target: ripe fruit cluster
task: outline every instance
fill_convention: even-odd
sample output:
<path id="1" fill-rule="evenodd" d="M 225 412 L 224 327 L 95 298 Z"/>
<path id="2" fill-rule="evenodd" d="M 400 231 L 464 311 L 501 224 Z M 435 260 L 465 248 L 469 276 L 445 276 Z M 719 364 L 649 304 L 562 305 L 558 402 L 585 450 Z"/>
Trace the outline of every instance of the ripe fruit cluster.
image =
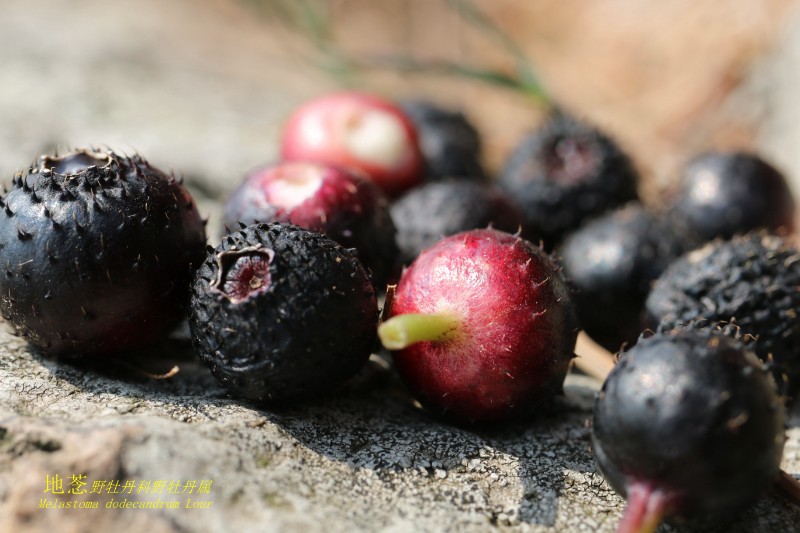
<path id="1" fill-rule="evenodd" d="M 800 389 L 800 253 L 778 231 L 791 228 L 795 205 L 782 174 L 754 154 L 706 153 L 688 165 L 679 188 L 663 213 L 652 211 L 638 201 L 636 168 L 607 135 L 559 110 L 514 150 L 495 184 L 490 182 L 480 158 L 481 138 L 463 114 L 418 101 L 399 104 L 361 93 L 340 93 L 319 98 L 297 109 L 288 120 L 281 148 L 283 160 L 251 171 L 225 205 L 225 232 L 217 248 L 206 247 L 205 227 L 186 188 L 141 158 L 95 147 L 39 158 L 0 199 L 0 314 L 37 349 L 54 355 L 115 357 L 163 338 L 187 315 L 197 355 L 232 395 L 261 404 L 291 403 L 328 393 L 357 373 L 381 340 L 413 396 L 433 414 L 458 423 L 489 423 L 531 416 L 562 390 L 580 327 L 610 350 L 631 344 L 597 396 L 592 449 L 611 486 L 630 500 L 621 531 L 640 531 L 662 519 L 723 518 L 755 500 L 777 477 L 784 439 L 784 396 Z M 758 341 L 747 347 L 733 327 L 714 327 L 727 321 Z M 386 294 L 383 322 L 379 324 L 378 294 L 393 280 Z M 646 324 L 659 332 L 639 337 Z"/>

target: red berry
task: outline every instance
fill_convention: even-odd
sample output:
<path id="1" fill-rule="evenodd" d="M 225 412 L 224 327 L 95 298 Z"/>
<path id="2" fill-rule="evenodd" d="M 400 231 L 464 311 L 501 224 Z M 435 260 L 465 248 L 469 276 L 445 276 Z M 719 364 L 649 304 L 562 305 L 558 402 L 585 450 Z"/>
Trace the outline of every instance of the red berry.
<path id="1" fill-rule="evenodd" d="M 231 197 L 225 207 L 225 225 L 231 231 L 239 229 L 238 224 L 281 222 L 294 224 L 306 229 L 323 233 L 346 248 L 355 248 L 361 261 L 371 270 L 377 285 L 383 284 L 393 268 L 397 253 L 395 238 L 396 231 L 388 209 L 388 201 L 380 189 L 370 181 L 338 167 L 306 162 L 286 162 L 258 169 L 249 175 Z"/>
<path id="2" fill-rule="evenodd" d="M 397 350 L 393 353 L 398 371 L 420 401 L 434 411 L 454 419 L 473 422 L 490 422 L 530 413 L 536 403 L 560 391 L 573 353 L 577 332 L 577 322 L 564 279 L 550 257 L 524 239 L 496 230 L 473 230 L 449 237 L 423 252 L 400 278 L 391 312 L 392 318 L 380 326 L 379 333 L 386 347 Z"/>
<path id="3" fill-rule="evenodd" d="M 365 173 L 390 195 L 394 196 L 416 185 L 421 181 L 423 163 L 414 126 L 401 109 L 392 103 L 376 96 L 352 92 L 327 95 L 311 101 L 298 108 L 290 118 L 285 129 L 281 153 L 285 160 L 306 160 L 359 169 Z"/>

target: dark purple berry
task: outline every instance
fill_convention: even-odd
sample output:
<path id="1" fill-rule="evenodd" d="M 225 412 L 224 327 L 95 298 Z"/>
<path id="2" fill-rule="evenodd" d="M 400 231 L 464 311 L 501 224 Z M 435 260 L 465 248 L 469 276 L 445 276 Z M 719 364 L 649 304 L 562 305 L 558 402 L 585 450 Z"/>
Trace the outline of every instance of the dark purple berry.
<path id="1" fill-rule="evenodd" d="M 202 361 L 207 364 L 216 378 L 234 395 L 258 402 L 285 402 L 309 398 L 329 391 L 355 374 L 366 362 L 376 340 L 377 304 L 371 280 L 354 253 L 321 234 L 286 224 L 256 224 L 225 237 L 198 271 L 192 287 L 190 326 L 195 346 Z"/>
<path id="2" fill-rule="evenodd" d="M 481 162 L 482 144 L 478 131 L 462 112 L 441 107 L 428 101 L 413 100 L 400 103 L 400 106 L 413 123 L 417 131 L 419 144 L 425 165 L 425 180 L 436 180 L 451 178 L 475 180 L 483 181 L 488 178 Z"/>
<path id="3" fill-rule="evenodd" d="M 784 441 L 785 410 L 772 377 L 749 349 L 730 336 L 708 329 L 672 331 L 644 339 L 623 355 L 603 386 L 595 405 L 592 441 L 596 462 L 611 487 L 628 500 L 628 508 L 618 531 L 653 531 L 642 527 L 667 517 L 676 520 L 698 520 L 710 523 L 731 519 L 754 502 L 778 477 Z"/>
<path id="4" fill-rule="evenodd" d="M 543 240 L 546 248 L 550 249 L 557 245 L 567 233 L 575 230 L 586 220 L 637 198 L 637 186 L 638 176 L 629 159 L 611 139 L 594 128 L 561 113 L 552 116 L 542 128 L 526 136 L 511 154 L 499 178 L 499 184 L 520 206 L 527 219 L 526 229 Z"/>
<path id="5" fill-rule="evenodd" d="M 776 381 L 782 393 L 794 391 L 800 383 L 800 293 L 800 252 L 784 238 L 762 232 L 752 232 L 728 241 L 715 241 L 678 259 L 659 277 L 646 301 L 646 308 L 649 326 L 653 328 L 669 329 L 703 320 L 710 322 L 735 322 L 743 332 L 758 338 L 753 349 L 761 359 L 772 364 Z"/>
<path id="6" fill-rule="evenodd" d="M 349 171 L 333 166 L 302 162 L 285 162 L 261 168 L 249 174 L 225 205 L 224 223 L 229 230 L 238 230 L 241 224 L 277 222 L 289 223 L 324 234 L 347 248 L 355 248 L 361 261 L 370 269 L 378 287 L 384 285 L 395 264 L 397 253 L 395 238 L 396 230 L 389 213 L 388 200 L 376 184 Z"/>
<path id="7" fill-rule="evenodd" d="M 685 223 L 702 243 L 717 237 L 729 238 L 737 234 L 763 227 L 773 229 L 784 227 L 792 229 L 795 203 L 785 178 L 777 169 L 756 155 L 739 152 L 710 152 L 695 158 L 684 170 L 681 187 L 672 209 L 674 216 Z"/>
<path id="8" fill-rule="evenodd" d="M 412 261 L 425 249 L 431 246 L 444 237 L 464 231 L 492 226 L 496 229 L 512 233 L 519 231 L 523 223 L 523 217 L 519 210 L 505 195 L 500 189 L 488 183 L 449 180 L 438 182 L 433 182 L 411 190 L 393 204 L 391 208 L 391 215 L 397 228 L 397 241 L 400 251 L 400 261 L 406 265 Z"/>
<path id="9" fill-rule="evenodd" d="M 0 200 L 0 266 L 5 270 L 0 278 L 0 310 L 4 318 L 32 344 L 46 352 L 68 356 L 105 355 L 132 349 L 160 338 L 170 331 L 184 316 L 192 270 L 204 260 L 205 226 L 188 191 L 177 181 L 153 167 L 138 155 L 124 156 L 103 148 L 77 150 L 61 156 L 41 156 L 26 173 L 15 176 L 11 190 Z"/>
<path id="10" fill-rule="evenodd" d="M 649 211 L 640 204 L 633 203 L 594 219 L 566 239 L 560 249 L 565 276 L 574 290 L 573 297 L 582 327 L 595 341 L 612 351 L 618 351 L 624 343 L 633 344 L 641 333 L 644 304 L 652 283 L 670 263 L 686 251 L 683 236 L 667 219 Z"/>

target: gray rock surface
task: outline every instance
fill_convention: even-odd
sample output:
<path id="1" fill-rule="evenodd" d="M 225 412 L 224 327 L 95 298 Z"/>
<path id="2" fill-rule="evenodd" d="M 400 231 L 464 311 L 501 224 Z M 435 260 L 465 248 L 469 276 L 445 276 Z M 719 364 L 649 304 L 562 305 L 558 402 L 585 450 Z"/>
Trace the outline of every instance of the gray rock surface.
<path id="1" fill-rule="evenodd" d="M 508 531 L 613 531 L 623 504 L 597 473 L 590 452 L 589 423 L 596 382 L 588 378 L 570 377 L 564 399 L 533 422 L 493 431 L 478 431 L 442 424 L 414 406 L 384 361 L 376 356 L 354 381 L 333 396 L 305 405 L 270 412 L 228 398 L 182 342 L 172 341 L 157 349 L 171 360 L 145 358 L 123 366 L 111 365 L 98 369 L 47 359 L 29 350 L 21 340 L 4 333 L 0 339 L 0 531 L 90 531 L 286 531 L 485 531 L 491 528 Z M 800 510 L 774 495 L 767 495 L 727 531 L 789 531 L 800 521 Z M 96 481 L 135 481 L 133 493 L 108 493 L 108 487 L 95 494 L 68 495 L 73 474 L 85 474 L 88 492 Z M 124 501 L 175 501 L 179 509 L 108 509 L 104 505 Z M 212 481 L 208 494 L 168 493 L 169 482 Z M 57 498 L 63 501 L 97 501 L 100 509 L 41 509 L 40 502 Z M 798 430 L 792 427 L 784 465 L 789 472 L 799 472 Z M 162 370 L 176 363 L 181 370 L 169 379 L 150 379 L 142 373 Z M 140 481 L 165 481 L 163 493 L 137 492 Z M 64 480 L 64 496 L 46 492 L 47 482 L 57 474 Z M 214 502 L 206 509 L 186 509 L 189 502 Z"/>

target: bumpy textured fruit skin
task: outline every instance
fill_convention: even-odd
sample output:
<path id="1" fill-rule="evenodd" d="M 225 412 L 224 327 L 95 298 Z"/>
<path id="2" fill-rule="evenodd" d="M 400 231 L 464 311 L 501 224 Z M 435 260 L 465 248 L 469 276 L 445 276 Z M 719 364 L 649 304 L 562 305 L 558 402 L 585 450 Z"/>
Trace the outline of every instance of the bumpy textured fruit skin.
<path id="1" fill-rule="evenodd" d="M 519 209 L 505 195 L 500 189 L 488 183 L 449 180 L 438 182 L 433 182 L 413 189 L 392 204 L 391 215 L 397 228 L 397 243 L 400 250 L 400 259 L 403 264 L 409 264 L 425 249 L 431 246 L 444 237 L 464 231 L 491 226 L 496 229 L 512 233 L 520 230 L 524 221 Z"/>
<path id="2" fill-rule="evenodd" d="M 358 169 L 370 177 L 390 196 L 396 196 L 421 182 L 423 163 L 416 131 L 412 123 L 402 110 L 392 102 L 374 95 L 356 92 L 340 92 L 326 95 L 310 101 L 296 109 L 289 119 L 284 130 L 281 152 L 282 158 L 287 161 L 310 161 Z"/>
<path id="3" fill-rule="evenodd" d="M 377 304 L 372 283 L 366 271 L 353 253 L 325 236 L 289 224 L 256 224 L 225 237 L 197 272 L 192 288 L 190 327 L 198 354 L 219 381 L 234 395 L 258 402 L 277 403 L 306 399 L 325 393 L 355 374 L 366 362 L 376 339 Z"/>
<path id="4" fill-rule="evenodd" d="M 515 417 L 531 416 L 538 405 L 560 392 L 573 354 L 577 332 L 577 321 L 566 284 L 552 259 L 526 240 L 503 232 L 483 229 L 470 231 L 447 237 L 422 253 L 403 274 L 397 286 L 391 316 L 413 313 L 452 313 L 461 320 L 462 334 L 458 339 L 442 342 L 420 342 L 402 350 L 392 352 L 398 372 L 420 402 L 435 413 L 456 421 L 491 423 Z"/>
<path id="5" fill-rule="evenodd" d="M 629 159 L 611 139 L 594 128 L 563 113 L 555 113 L 542 128 L 526 136 L 513 151 L 499 177 L 498 184 L 519 204 L 527 219 L 526 230 L 542 239 L 549 250 L 557 245 L 566 234 L 578 228 L 582 222 L 603 212 L 636 199 L 638 176 Z"/>
<path id="6" fill-rule="evenodd" d="M 389 212 L 388 200 L 379 188 L 371 181 L 341 168 L 311 163 L 285 162 L 261 168 L 249 174 L 226 203 L 224 215 L 225 226 L 231 230 L 240 229 L 239 222 L 247 225 L 257 222 L 280 222 L 289 223 L 324 234 L 347 248 L 355 248 L 362 263 L 370 269 L 377 286 L 383 286 L 394 268 L 398 251 L 395 239 L 396 229 Z M 286 206 L 277 201 L 273 193 L 280 195 L 282 184 L 311 179 L 317 189 L 300 203 L 296 205 Z"/>
<path id="7" fill-rule="evenodd" d="M 752 352 L 733 338 L 711 330 L 685 330 L 659 334 L 643 340 L 623 355 L 603 386 L 595 405 L 592 441 L 596 462 L 614 490 L 626 497 L 633 484 L 646 484 L 663 492 L 666 498 L 666 514 L 678 519 L 728 520 L 749 506 L 777 479 L 784 442 L 785 411 L 771 376 Z"/>
<path id="8" fill-rule="evenodd" d="M 684 171 L 680 190 L 671 210 L 676 218 L 683 221 L 701 243 L 717 237 L 726 238 L 760 228 L 792 227 L 795 208 L 795 203 L 786 179 L 777 169 L 756 155 L 739 152 L 711 152 L 700 155 L 690 162 Z"/>
<path id="9" fill-rule="evenodd" d="M 45 352 L 67 356 L 106 355 L 132 349 L 164 336 L 183 318 L 188 300 L 188 287 L 193 269 L 204 260 L 205 226 L 188 191 L 176 180 L 154 168 L 138 155 L 124 156 L 105 149 L 83 149 L 60 156 L 41 156 L 27 172 L 14 177 L 11 190 L 2 196 L 0 218 L 0 312 L 22 337 Z"/>
<path id="10" fill-rule="evenodd" d="M 642 318 L 644 304 L 653 282 L 667 267 L 670 263 L 687 251 L 682 233 L 668 219 L 649 211 L 639 203 L 632 203 L 590 221 L 567 238 L 560 248 L 559 253 L 567 281 L 573 288 L 573 297 L 582 327 L 596 341 L 611 351 L 618 351 L 624 343 L 634 343 L 643 329 Z"/>
<path id="11" fill-rule="evenodd" d="M 782 393 L 796 391 L 800 381 L 800 299 L 800 252 L 784 238 L 763 232 L 752 232 L 726 241 L 715 241 L 687 254 L 675 262 L 659 277 L 646 301 L 647 321 L 652 328 L 670 329 L 677 326 L 697 323 L 697 319 L 704 319 L 710 322 L 726 322 L 734 319 L 742 332 L 757 337 L 754 350 L 763 361 L 771 360 L 776 381 Z"/>
<path id="12" fill-rule="evenodd" d="M 426 180 L 437 180 L 452 178 L 483 181 L 488 178 L 481 162 L 482 144 L 478 131 L 463 113 L 445 108 L 423 100 L 412 100 L 399 103 L 401 107 L 415 125 L 425 165 L 424 175 Z"/>

